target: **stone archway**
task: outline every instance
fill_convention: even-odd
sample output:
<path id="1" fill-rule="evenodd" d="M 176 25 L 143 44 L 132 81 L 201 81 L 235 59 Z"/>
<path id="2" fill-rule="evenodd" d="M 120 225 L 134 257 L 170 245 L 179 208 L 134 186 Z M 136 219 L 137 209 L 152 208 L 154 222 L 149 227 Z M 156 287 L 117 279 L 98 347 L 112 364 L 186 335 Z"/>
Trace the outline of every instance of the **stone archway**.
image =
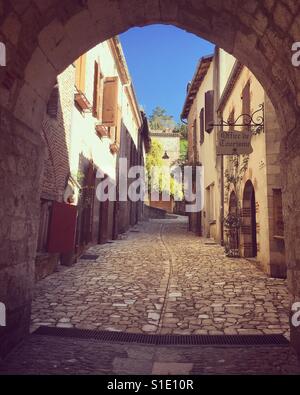
<path id="1" fill-rule="evenodd" d="M 281 129 L 282 139 L 281 145 L 282 161 L 285 171 L 283 190 L 284 213 L 288 267 L 288 281 L 292 301 L 300 300 L 300 254 L 297 248 L 298 242 L 295 236 L 300 225 L 300 201 L 295 198 L 300 186 L 299 170 L 300 158 L 300 73 L 291 63 L 291 44 L 300 38 L 300 2 L 285 0 L 263 1 L 251 0 L 242 4 L 239 0 L 226 1 L 206 0 L 79 0 L 75 1 L 67 0 L 29 1 L 7 0 L 0 2 L 0 41 L 5 42 L 7 51 L 7 67 L 0 67 L 0 150 L 1 176 L 0 208 L 1 216 L 0 277 L 0 298 L 7 306 L 7 328 L 0 328 L 1 348 L 0 355 L 6 351 L 28 331 L 33 280 L 33 263 L 36 244 L 39 215 L 39 182 L 43 161 L 43 144 L 40 133 L 42 120 L 46 104 L 57 75 L 81 54 L 101 42 L 134 26 L 143 26 L 153 23 L 173 24 L 213 42 L 235 56 L 251 70 L 259 80 L 274 104 Z M 300 348 L 300 334 L 292 332 L 292 342 Z"/>

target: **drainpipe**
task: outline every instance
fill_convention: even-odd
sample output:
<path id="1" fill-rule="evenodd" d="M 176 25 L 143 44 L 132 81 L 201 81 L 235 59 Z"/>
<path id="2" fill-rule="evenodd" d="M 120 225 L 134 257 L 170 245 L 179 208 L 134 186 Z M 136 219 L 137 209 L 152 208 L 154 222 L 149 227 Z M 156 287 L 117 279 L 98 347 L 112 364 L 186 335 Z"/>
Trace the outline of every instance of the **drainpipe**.
<path id="1" fill-rule="evenodd" d="M 215 64 L 214 75 L 214 88 L 217 100 L 215 100 L 215 112 L 217 116 L 217 124 L 223 125 L 223 119 L 222 112 L 219 107 L 220 105 L 220 49 L 216 46 L 214 57 Z M 224 246 L 224 157 L 222 154 L 220 157 L 220 178 L 221 176 L 220 183 L 220 219 L 219 217 L 220 225 L 220 240 L 221 246 Z M 216 138 L 218 139 L 221 132 L 223 132 L 223 126 L 217 128 L 217 134 Z"/>
<path id="2" fill-rule="evenodd" d="M 220 195 L 220 199 L 221 203 L 220 208 L 220 228 L 221 238 L 220 243 L 221 241 L 221 246 L 224 246 L 224 155 L 220 155 L 220 170 L 221 174 L 220 187 L 221 188 Z M 222 125 L 220 128 L 219 133 L 223 133 L 223 120 L 219 112 L 218 114 L 218 119 L 222 121 L 218 123 Z"/>
<path id="3" fill-rule="evenodd" d="M 186 125 L 188 125 L 188 122 L 186 121 L 182 118 L 180 118 L 181 122 Z"/>

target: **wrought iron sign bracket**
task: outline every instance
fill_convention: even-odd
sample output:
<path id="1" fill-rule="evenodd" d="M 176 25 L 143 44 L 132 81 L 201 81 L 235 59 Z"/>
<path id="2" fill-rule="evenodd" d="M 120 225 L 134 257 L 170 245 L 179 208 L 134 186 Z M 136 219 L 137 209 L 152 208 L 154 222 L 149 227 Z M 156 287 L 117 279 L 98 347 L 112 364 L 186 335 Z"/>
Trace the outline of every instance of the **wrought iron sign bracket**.
<path id="1" fill-rule="evenodd" d="M 234 121 L 233 122 L 229 121 L 221 120 L 221 123 L 217 124 L 213 124 L 212 126 L 225 127 L 247 127 L 252 131 L 253 135 L 256 135 L 264 132 L 264 104 L 260 104 L 258 110 L 255 111 L 252 115 L 248 114 L 242 114 Z M 238 122 L 242 119 L 244 119 L 243 120 L 242 124 Z M 248 123 L 247 120 L 245 123 L 245 119 L 248 119 Z"/>

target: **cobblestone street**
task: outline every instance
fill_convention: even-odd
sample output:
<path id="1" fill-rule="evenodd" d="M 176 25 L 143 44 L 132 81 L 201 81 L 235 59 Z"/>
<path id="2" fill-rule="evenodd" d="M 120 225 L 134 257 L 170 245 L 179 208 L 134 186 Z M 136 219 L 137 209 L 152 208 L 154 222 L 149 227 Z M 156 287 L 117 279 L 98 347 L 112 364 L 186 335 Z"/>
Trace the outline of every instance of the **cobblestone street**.
<path id="1" fill-rule="evenodd" d="M 88 253 L 100 255 L 96 261 L 81 260 L 73 267 L 61 269 L 36 285 L 32 317 L 32 330 L 41 325 L 66 328 L 97 329 L 153 334 L 262 334 L 283 333 L 288 337 L 288 298 L 285 281 L 271 279 L 258 270 L 253 263 L 243 259 L 230 259 L 225 257 L 222 248 L 205 239 L 200 239 L 187 231 L 187 223 L 183 218 L 177 220 L 153 221 L 140 224 L 120 240 L 110 244 L 92 247 Z M 60 337 L 32 334 L 12 352 L 0 366 L 0 374 L 221 374 L 225 373 L 238 374 L 300 374 L 300 368 L 296 355 L 288 345 L 207 346 L 203 345 L 179 346 L 148 345 L 144 344 L 99 341 L 91 339 Z"/>
<path id="2" fill-rule="evenodd" d="M 180 218 L 162 221 L 154 220 L 138 225 L 122 240 L 116 241 L 112 244 L 100 245 L 90 248 L 89 253 L 99 255 L 96 261 L 81 260 L 73 267 L 63 268 L 36 285 L 32 316 L 32 330 L 41 325 L 87 329 L 100 329 L 141 333 L 206 334 L 260 334 L 283 333 L 288 337 L 288 296 L 285 280 L 269 278 L 255 267 L 254 263 L 241 259 L 233 259 L 225 257 L 222 247 L 213 244 L 211 240 L 201 239 L 188 232 L 185 219 Z"/>

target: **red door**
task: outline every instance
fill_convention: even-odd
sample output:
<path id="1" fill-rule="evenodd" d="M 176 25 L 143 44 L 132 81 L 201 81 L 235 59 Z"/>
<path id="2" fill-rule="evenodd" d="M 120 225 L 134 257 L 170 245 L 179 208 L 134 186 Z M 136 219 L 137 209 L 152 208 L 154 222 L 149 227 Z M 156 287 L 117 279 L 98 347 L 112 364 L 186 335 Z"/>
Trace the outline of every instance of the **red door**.
<path id="1" fill-rule="evenodd" d="M 77 211 L 77 207 L 69 204 L 54 202 L 51 217 L 49 230 L 48 247 L 48 253 L 66 253 L 72 251 L 74 247 L 76 224 Z"/>

